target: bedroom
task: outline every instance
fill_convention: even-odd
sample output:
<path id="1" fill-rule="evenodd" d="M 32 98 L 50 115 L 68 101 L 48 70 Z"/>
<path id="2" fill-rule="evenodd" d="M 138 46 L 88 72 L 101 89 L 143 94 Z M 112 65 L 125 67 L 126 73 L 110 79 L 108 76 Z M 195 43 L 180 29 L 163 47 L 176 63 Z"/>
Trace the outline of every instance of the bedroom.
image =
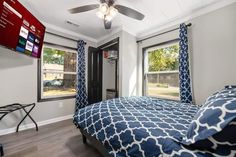
<path id="1" fill-rule="evenodd" d="M 52 0 L 45 2 L 38 0 L 31 1 L 23 0 L 5 0 L 1 2 L 0 43 L 0 116 L 7 114 L 0 121 L 0 145 L 5 156 L 56 156 L 148 156 L 236 156 L 235 120 L 236 116 L 235 94 L 236 76 L 235 72 L 236 14 L 236 0 L 230 0 L 140 0 L 135 1 L 125 0 L 108 1 L 88 0 L 64 0 L 60 1 Z M 41 54 L 34 56 L 26 51 L 24 55 L 19 48 L 8 46 L 6 41 L 19 40 L 20 26 L 16 36 L 11 36 L 5 32 L 12 33 L 15 28 L 6 31 L 3 25 L 16 22 L 3 17 L 14 13 L 19 16 L 20 12 L 10 3 L 15 3 L 24 8 L 27 13 L 45 30 Z M 103 27 L 105 15 L 101 18 L 100 13 L 107 14 L 103 12 L 104 8 L 115 12 L 112 18 L 108 20 L 108 28 Z M 31 105 L 24 107 L 18 105 L 5 107 L 15 103 Z M 85 115 L 87 111 L 92 114 L 94 122 Z M 198 116 L 202 116 L 207 122 L 198 122 Z M 88 8 L 70 9 L 93 4 Z M 17 133 L 16 129 L 20 121 L 23 120 Z M 199 127 L 200 134 L 196 134 L 195 127 Z M 225 101 L 231 106 L 226 110 Z M 213 105 L 211 112 L 206 109 Z M 72 13 L 81 9 L 82 13 Z M 35 122 L 39 128 L 36 132 Z M 28 111 L 30 116 L 24 117 Z M 218 112 L 225 112 L 225 118 L 222 114 Z M 104 124 L 109 126 L 106 131 Z M 164 126 L 163 122 L 171 128 Z M 10 112 L 15 107 L 16 111 Z M 172 117 L 180 114 L 180 117 Z M 164 132 L 169 136 L 164 136 Z M 214 128 L 209 129 L 210 125 Z"/>

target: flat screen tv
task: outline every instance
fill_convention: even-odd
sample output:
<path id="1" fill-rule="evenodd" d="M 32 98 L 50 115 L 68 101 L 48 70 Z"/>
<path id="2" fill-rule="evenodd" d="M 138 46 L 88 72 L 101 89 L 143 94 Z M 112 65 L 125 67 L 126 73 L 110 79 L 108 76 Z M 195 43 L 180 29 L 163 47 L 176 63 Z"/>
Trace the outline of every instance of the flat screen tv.
<path id="1" fill-rule="evenodd" d="M 0 5 L 0 45 L 14 50 L 19 52 L 36 58 L 40 58 L 44 38 L 45 30 L 45 26 L 41 23 L 21 4 L 16 0 L 1 0 Z"/>

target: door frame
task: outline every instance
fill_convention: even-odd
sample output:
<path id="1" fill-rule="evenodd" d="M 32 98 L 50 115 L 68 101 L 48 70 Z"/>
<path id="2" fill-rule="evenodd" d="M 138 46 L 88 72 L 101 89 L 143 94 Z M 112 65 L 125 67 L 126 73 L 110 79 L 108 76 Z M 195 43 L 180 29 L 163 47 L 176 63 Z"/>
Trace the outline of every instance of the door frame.
<path id="1" fill-rule="evenodd" d="M 179 38 L 175 38 L 177 39 L 170 40 L 156 44 L 152 45 L 142 48 L 142 96 L 145 96 L 146 91 L 145 86 L 146 88 L 146 82 L 145 84 L 146 80 L 144 70 L 145 66 L 144 68 L 145 64 L 144 66 L 145 62 L 145 56 L 144 58 L 147 49 L 154 47 L 163 46 L 161 45 L 166 45 L 178 42 L 181 40 Z"/>
<path id="2" fill-rule="evenodd" d="M 96 47 L 89 46 L 88 49 L 88 55 L 87 62 L 88 60 L 87 65 L 88 65 L 87 68 L 87 78 L 88 78 L 87 82 L 87 86 L 88 90 L 87 89 L 88 95 L 88 103 L 89 101 L 89 94 L 90 90 L 89 92 L 91 86 L 90 81 L 91 83 L 91 78 L 90 67 L 92 64 L 91 65 L 92 60 L 91 62 L 91 56 L 90 58 L 91 54 L 91 49 L 97 49 L 99 51 L 101 50 L 98 48 L 94 48 Z M 102 55 L 100 64 L 101 66 L 101 70 L 100 72 L 101 78 L 100 82 L 101 86 L 101 94 L 102 96 L 103 88 L 102 90 L 103 84 L 103 57 L 102 52 L 97 52 L 101 54 L 98 55 Z M 102 97 L 101 95 L 101 99 L 102 101 Z"/>
<path id="3" fill-rule="evenodd" d="M 119 59 L 120 47 L 119 49 L 120 44 L 120 40 L 119 40 L 120 38 L 118 37 L 114 39 L 109 41 L 109 42 L 106 43 L 98 47 L 99 49 L 104 50 L 104 49 L 110 47 L 108 46 L 113 46 L 114 44 L 118 44 L 118 49 L 117 47 L 118 55 L 118 60 L 116 62 L 116 66 L 115 68 L 116 72 L 115 70 L 116 75 L 115 80 L 115 84 L 116 95 L 117 99 L 119 96 L 119 92 L 120 88 L 119 90 L 120 81 L 119 83 L 120 77 L 119 79 L 120 75 L 118 72 L 120 71 L 119 67 L 120 61 L 119 63 L 120 57 Z"/>

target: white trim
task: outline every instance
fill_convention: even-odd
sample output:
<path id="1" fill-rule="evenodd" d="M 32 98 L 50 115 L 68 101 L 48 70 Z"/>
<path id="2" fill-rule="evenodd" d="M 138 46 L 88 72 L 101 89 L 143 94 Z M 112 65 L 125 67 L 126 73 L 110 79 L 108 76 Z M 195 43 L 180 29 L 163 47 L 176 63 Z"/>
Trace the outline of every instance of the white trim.
<path id="1" fill-rule="evenodd" d="M 60 50 L 70 53 L 76 53 L 77 55 L 77 51 L 69 48 L 65 48 L 62 44 L 55 45 L 44 43 L 43 44 L 44 47 L 53 49 Z M 74 49 L 76 49 L 75 47 Z"/>
<path id="2" fill-rule="evenodd" d="M 162 71 L 150 72 L 146 72 L 146 74 L 166 74 L 179 73 L 179 71 L 178 70 L 174 70 L 172 71 Z"/>
<path id="3" fill-rule="evenodd" d="M 136 36 L 138 40 L 142 39 L 166 29 L 180 24 L 181 23 L 188 21 L 205 14 L 212 12 L 216 10 L 224 7 L 236 2 L 236 0 L 221 0 L 219 1 L 214 3 L 195 11 L 194 13 L 189 12 L 174 19 L 172 19 L 168 21 L 163 24 L 156 26 L 157 29 L 149 29 L 139 33 L 132 33 L 132 31 L 129 31 L 127 30 L 123 27 L 118 28 L 114 30 L 110 33 L 109 34 L 97 39 L 97 43 L 99 43 L 107 39 L 108 39 L 115 34 L 121 31 L 125 31 L 131 34 L 132 35 Z"/>
<path id="4" fill-rule="evenodd" d="M 67 72 L 54 70 L 50 69 L 51 70 L 44 70 L 44 68 L 42 73 L 44 74 L 47 73 L 60 74 L 64 74 L 73 75 L 77 75 L 77 72 Z"/>
<path id="5" fill-rule="evenodd" d="M 61 27 L 45 22 L 46 21 L 45 19 L 40 12 L 36 9 L 35 8 L 34 6 L 29 3 L 29 1 L 22 1 L 21 3 L 27 8 L 25 5 L 26 3 L 29 7 L 30 5 L 31 10 L 29 11 L 33 11 L 32 10 L 38 14 L 38 17 L 36 18 L 40 19 L 41 23 L 43 23 L 46 27 L 47 30 L 49 28 L 55 31 L 61 32 L 62 33 L 66 33 L 64 34 L 69 35 L 75 38 L 75 40 L 81 39 L 97 43 L 97 40 L 93 38 L 79 33 L 65 29 Z"/>
<path id="6" fill-rule="evenodd" d="M 47 30 L 48 28 L 62 33 L 69 35 L 73 37 L 78 38 L 74 40 L 82 39 L 88 41 L 95 42 L 96 44 L 98 40 L 95 39 L 91 37 L 89 37 L 85 35 L 79 33 L 64 29 L 64 28 L 59 27 L 52 24 L 50 24 L 46 22 L 42 21 L 42 22 L 46 27 Z"/>
<path id="7" fill-rule="evenodd" d="M 64 116 L 51 119 L 43 121 L 37 122 L 38 126 L 42 126 L 55 123 L 58 122 L 70 119 L 74 118 L 73 117 L 73 115 L 66 115 L 68 116 Z M 12 127 L 14 128 L 11 128 L 0 130 L 0 136 L 9 134 L 17 132 L 16 131 L 16 127 Z M 27 130 L 30 129 L 35 128 L 35 124 L 33 123 L 29 123 L 31 124 L 22 125 L 19 127 L 19 131 Z"/>
<path id="8" fill-rule="evenodd" d="M 97 44 L 98 44 L 103 41 L 108 39 L 117 33 L 122 32 L 120 31 L 124 31 L 125 30 L 121 27 L 118 28 L 113 30 L 112 29 L 111 33 L 108 34 L 102 37 L 97 40 Z M 103 44 L 99 45 L 98 47 L 102 45 Z"/>
<path id="9" fill-rule="evenodd" d="M 165 48 L 176 45 L 179 45 L 179 41 L 172 41 L 174 42 L 163 44 L 159 43 L 157 43 L 161 45 L 151 47 L 146 50 L 148 54 L 149 52 L 150 54 L 150 50 L 152 53 L 152 51 L 160 49 Z"/>
<path id="10" fill-rule="evenodd" d="M 42 99 L 57 98 L 66 97 L 72 97 L 72 96 L 76 97 L 76 91 L 75 94 L 66 94 L 56 95 L 42 96 Z"/>
<path id="11" fill-rule="evenodd" d="M 154 34 L 159 32 L 161 31 L 169 28 L 180 24 L 181 23 L 192 20 L 193 19 L 202 15 L 204 15 L 208 13 L 212 12 L 216 10 L 224 7 L 236 2 L 236 0 L 220 0 L 220 1 L 195 11 L 196 12 L 192 13 L 189 12 L 174 19 L 172 19 L 168 21 L 163 24 L 156 26 L 157 29 L 145 30 L 142 32 L 137 34 L 137 39 L 140 40 Z"/>
<path id="12" fill-rule="evenodd" d="M 129 31 L 125 28 L 124 27 L 120 27 L 111 31 L 109 34 L 105 35 L 102 37 L 97 39 L 97 38 L 90 37 L 77 32 L 71 31 L 63 28 L 43 21 L 46 21 L 38 11 L 31 5 L 27 1 L 23 2 L 28 4 L 27 5 L 31 6 L 32 9 L 40 15 L 42 22 L 46 27 L 59 32 L 64 33 L 76 38 L 81 39 L 87 40 L 93 42 L 97 44 L 98 43 L 102 41 L 107 39 L 113 35 L 123 30 L 135 36 L 140 40 L 140 39 L 168 28 L 174 26 L 192 19 L 202 15 L 206 14 L 215 10 L 219 9 L 236 2 L 236 0 L 218 0 L 218 1 L 203 8 L 196 10 L 194 13 L 190 12 L 184 14 L 174 19 L 172 19 L 160 25 L 154 27 L 158 29 L 150 29 L 144 30 L 141 32 L 135 33 L 131 31 Z"/>

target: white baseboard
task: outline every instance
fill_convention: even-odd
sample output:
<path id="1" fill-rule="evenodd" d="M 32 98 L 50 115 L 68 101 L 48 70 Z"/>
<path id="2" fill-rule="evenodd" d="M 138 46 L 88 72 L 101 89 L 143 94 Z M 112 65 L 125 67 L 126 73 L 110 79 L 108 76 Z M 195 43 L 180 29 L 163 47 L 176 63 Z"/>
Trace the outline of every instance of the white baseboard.
<path id="1" fill-rule="evenodd" d="M 39 126 L 42 126 L 58 122 L 70 119 L 74 118 L 73 117 L 73 115 L 66 115 L 68 116 L 64 116 L 51 119 L 43 121 L 37 122 L 38 127 Z M 3 135 L 14 133 L 16 132 L 16 127 L 12 128 L 11 128 L 0 130 L 0 136 Z M 22 125 L 24 124 L 20 125 L 19 130 L 20 131 L 26 130 L 29 129 L 35 128 L 35 124 L 33 123 L 29 123 L 31 124 Z"/>

